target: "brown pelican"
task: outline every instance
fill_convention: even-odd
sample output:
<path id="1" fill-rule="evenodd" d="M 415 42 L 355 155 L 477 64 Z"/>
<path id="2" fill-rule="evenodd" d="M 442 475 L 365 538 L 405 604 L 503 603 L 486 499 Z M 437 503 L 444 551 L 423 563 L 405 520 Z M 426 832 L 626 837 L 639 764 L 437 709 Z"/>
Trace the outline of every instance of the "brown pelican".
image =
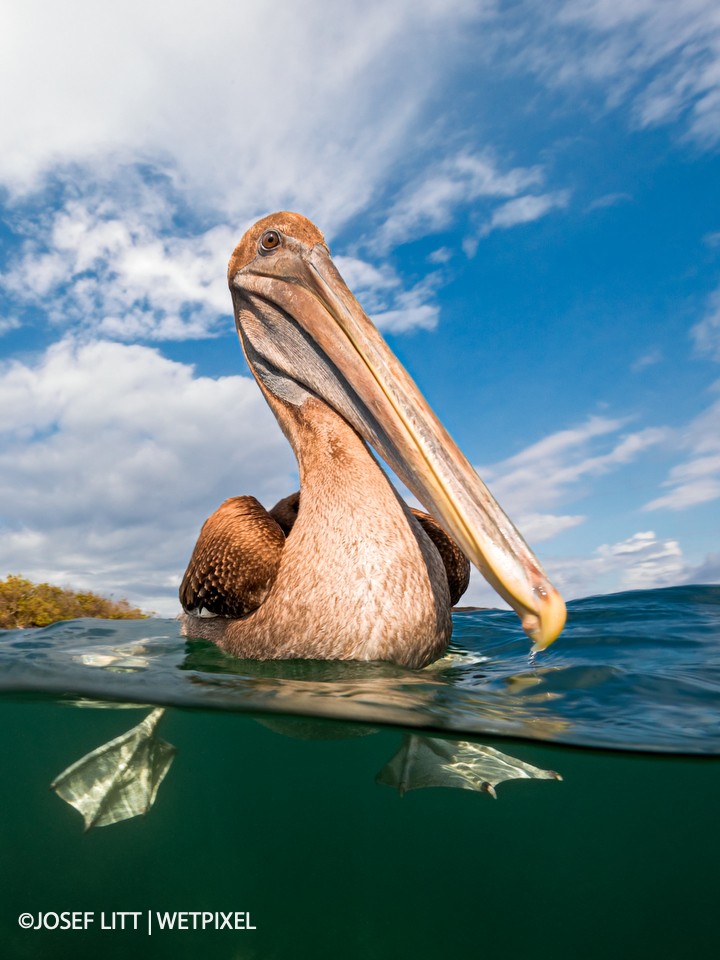
<path id="1" fill-rule="evenodd" d="M 388 660 L 415 668 L 442 655 L 451 635 L 451 604 L 468 583 L 461 550 L 515 610 L 537 650 L 550 645 L 565 625 L 565 606 L 531 551 L 428 406 L 420 392 L 359 305 L 335 268 L 322 234 L 309 220 L 295 213 L 283 212 L 264 218 L 247 231 L 230 258 L 228 275 L 238 333 L 249 367 L 297 457 L 301 495 L 287 498 L 268 512 L 252 497 L 232 497 L 205 522 L 180 589 L 185 636 L 208 639 L 237 657 Z M 396 491 L 366 445 L 370 444 L 437 520 L 413 512 Z M 449 578 L 455 577 L 453 598 Z"/>

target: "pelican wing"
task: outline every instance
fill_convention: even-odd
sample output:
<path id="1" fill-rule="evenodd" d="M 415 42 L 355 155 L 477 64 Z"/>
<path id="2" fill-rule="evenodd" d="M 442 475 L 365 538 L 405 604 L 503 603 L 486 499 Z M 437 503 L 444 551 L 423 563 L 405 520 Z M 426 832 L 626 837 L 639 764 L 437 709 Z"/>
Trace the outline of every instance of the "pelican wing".
<path id="1" fill-rule="evenodd" d="M 451 605 L 455 606 L 468 587 L 470 575 L 470 565 L 469 561 L 456 542 L 440 525 L 432 515 L 411 507 L 412 513 L 436 548 L 444 565 L 448 581 Z"/>
<path id="2" fill-rule="evenodd" d="M 416 508 L 410 508 L 413 515 L 435 546 L 444 565 L 448 581 L 451 602 L 454 606 L 467 589 L 470 575 L 470 563 L 454 539 L 444 530 L 433 516 Z M 277 523 L 286 537 L 290 532 L 298 515 L 301 493 L 297 491 L 282 499 L 265 514 L 259 504 L 254 501 L 264 517 L 269 516 Z M 245 529 L 251 529 L 255 515 L 250 520 L 248 513 L 237 511 L 237 523 Z M 215 540 L 212 545 L 214 555 L 225 555 L 234 548 L 227 542 L 222 544 Z M 227 537 L 228 526 L 223 524 L 222 528 L 213 527 L 212 534 L 216 538 L 220 536 Z M 251 497 L 234 499 L 250 501 Z M 236 539 L 239 531 L 233 530 Z M 243 542 L 243 549 L 247 551 L 247 547 Z M 183 605 L 188 609 L 183 599 Z M 193 606 L 198 607 L 197 601 Z"/>
<path id="3" fill-rule="evenodd" d="M 238 618 L 247 614 L 261 605 L 269 592 L 276 577 L 285 540 L 284 530 L 253 496 L 238 496 L 226 500 L 208 519 L 202 528 L 180 588 L 180 599 L 185 611 L 196 616 L 218 616 Z"/>

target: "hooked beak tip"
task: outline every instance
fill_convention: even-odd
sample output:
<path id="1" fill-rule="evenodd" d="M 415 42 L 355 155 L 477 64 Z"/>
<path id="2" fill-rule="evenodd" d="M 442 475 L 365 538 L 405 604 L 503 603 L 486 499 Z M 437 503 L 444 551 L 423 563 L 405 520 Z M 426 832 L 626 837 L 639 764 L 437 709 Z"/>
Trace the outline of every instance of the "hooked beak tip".
<path id="1" fill-rule="evenodd" d="M 565 604 L 561 596 L 553 587 L 549 587 L 538 596 L 537 611 L 525 615 L 522 619 L 522 627 L 533 643 L 532 654 L 545 649 L 559 636 L 565 624 L 567 613 Z"/>

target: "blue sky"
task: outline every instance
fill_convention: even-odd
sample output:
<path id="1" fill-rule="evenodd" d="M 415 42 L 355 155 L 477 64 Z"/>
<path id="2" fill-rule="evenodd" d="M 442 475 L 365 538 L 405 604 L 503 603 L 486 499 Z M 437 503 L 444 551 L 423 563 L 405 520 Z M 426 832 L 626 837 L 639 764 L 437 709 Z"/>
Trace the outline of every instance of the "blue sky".
<path id="1" fill-rule="evenodd" d="M 202 5 L 129 0 L 116 8 L 72 0 L 61 6 L 31 0 L 1 14 L 0 103 L 0 575 L 11 572 L 111 594 L 171 616 L 177 611 L 176 588 L 203 518 L 228 496 L 252 492 L 268 505 L 296 488 L 293 457 L 245 368 L 232 320 L 224 271 L 234 245 L 251 221 L 276 209 L 296 209 L 319 224 L 349 284 L 568 598 L 623 589 L 720 580 L 720 25 L 715 0 L 549 0 L 545 3 L 396 0 L 356 2 L 208 0 Z M 475 576 L 466 602 L 494 603 L 494 594 Z"/>

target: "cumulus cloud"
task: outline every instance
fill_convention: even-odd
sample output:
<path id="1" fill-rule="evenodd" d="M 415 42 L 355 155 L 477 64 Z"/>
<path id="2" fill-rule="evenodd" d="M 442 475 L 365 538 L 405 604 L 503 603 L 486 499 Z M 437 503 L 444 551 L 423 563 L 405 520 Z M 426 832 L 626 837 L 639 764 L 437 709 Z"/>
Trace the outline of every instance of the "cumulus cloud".
<path id="1" fill-rule="evenodd" d="M 332 5 L 320 0 L 277 0 L 272 5 L 214 0 L 179 11 L 169 0 L 130 0 L 107 11 L 86 0 L 70 0 L 61 7 L 38 0 L 27 0 L 6 14 L 0 39 L 4 77 L 0 93 L 0 121 L 3 131 L 0 178 L 11 190 L 32 189 L 51 170 L 68 163 L 106 164 L 110 156 L 164 163 L 173 176 L 235 220 L 295 204 L 326 225 L 337 225 L 368 205 L 395 170 L 408 171 L 408 143 L 421 152 L 446 134 L 443 126 L 428 129 L 436 105 L 457 81 L 480 88 L 499 70 L 533 74 L 552 87 L 585 93 L 592 86 L 611 107 L 629 100 L 637 125 L 648 126 L 685 116 L 688 130 L 699 142 L 716 142 L 720 125 L 720 35 L 715 0 L 686 0 L 681 4 L 636 0 L 551 0 L 541 5 L 525 2 L 510 5 L 466 0 L 369 0 Z M 409 190 L 405 223 L 399 206 L 390 219 L 393 233 L 414 222 L 441 222 L 458 194 L 515 197 L 537 183 L 532 168 L 500 171 L 482 155 L 466 154 L 467 142 L 452 145 L 459 158 L 426 180 L 423 191 Z"/>
<path id="2" fill-rule="evenodd" d="M 708 583 L 717 581 L 717 555 L 709 555 L 699 564 L 695 565 L 688 561 L 677 539 L 658 537 L 654 531 L 639 531 L 625 539 L 611 544 L 601 544 L 590 557 L 576 557 L 550 561 L 549 566 L 556 581 L 569 598 L 618 589 L 654 589 L 686 583 Z"/>
<path id="3" fill-rule="evenodd" d="M 693 564 L 686 559 L 678 539 L 658 537 L 654 531 L 640 531 L 623 540 L 609 544 L 601 544 L 589 556 L 549 557 L 544 564 L 546 571 L 565 599 L 569 600 L 621 590 L 656 589 L 680 584 L 703 583 L 717 583 L 720 578 L 720 554 L 709 554 L 700 564 Z M 507 606 L 473 569 L 470 586 L 461 602 L 465 604 L 503 608 Z"/>
<path id="4" fill-rule="evenodd" d="M 686 567 L 679 543 L 673 539 L 658 540 L 653 530 L 637 533 L 625 540 L 611 545 L 603 544 L 596 550 L 597 562 L 602 567 L 610 567 L 615 573 L 619 564 L 623 569 L 622 585 L 630 589 L 651 588 L 676 584 L 682 577 Z"/>
<path id="5" fill-rule="evenodd" d="M 321 0 L 278 0 L 270 6 L 240 2 L 229 17 L 227 0 L 212 0 L 179 16 L 169 0 L 149 4 L 132 0 L 107 12 L 84 0 L 70 0 L 60 9 L 38 0 L 28 0 L 6 17 L 1 41 L 5 82 L 0 89 L 0 117 L 4 146 L 0 159 L 0 181 L 14 194 L 35 190 L 61 169 L 73 170 L 77 184 L 100 171 L 139 161 L 167 175 L 203 216 L 211 211 L 213 224 L 240 224 L 278 207 L 302 209 L 331 233 L 361 211 L 390 206 L 381 233 L 387 245 L 448 227 L 460 206 L 488 200 L 484 230 L 530 222 L 567 203 L 564 191 L 538 191 L 546 175 L 541 167 L 500 162 L 475 123 L 461 137 L 447 137 L 447 125 L 437 118 L 436 102 L 458 84 L 481 88 L 498 69 L 516 74 L 530 71 L 554 88 L 595 87 L 611 106 L 629 99 L 641 126 L 662 122 L 685 113 L 694 136 L 712 140 L 720 129 L 719 29 L 713 0 L 690 0 L 682 5 L 644 0 L 551 0 L 546 4 L 503 5 L 456 0 L 370 0 L 331 6 Z M 596 201 L 616 202 L 622 193 Z"/>
<path id="6" fill-rule="evenodd" d="M 40 358 L 0 368 L 0 505 L 0 557 L 9 570 L 122 594 L 136 602 L 167 603 L 202 518 L 225 496 L 248 490 L 270 502 L 294 487 L 294 461 L 251 381 L 243 377 L 209 379 L 149 348 L 115 341 L 159 341 L 211 336 L 231 320 L 223 265 L 247 222 L 277 207 L 302 209 L 333 237 L 361 211 L 380 221 L 384 246 L 447 229 L 469 212 L 477 225 L 466 251 L 486 232 L 532 222 L 569 202 L 532 158 L 518 162 L 488 149 L 482 123 L 469 124 L 462 141 L 448 142 L 441 121 L 428 128 L 435 106 L 460 76 L 480 86 L 501 50 L 504 70 L 531 72 L 554 90 L 599 92 L 609 109 L 628 103 L 638 127 L 676 120 L 700 145 L 716 142 L 720 128 L 719 31 L 715 2 L 657 3 L 646 0 L 557 0 L 501 6 L 464 0 L 369 0 L 333 6 L 319 0 L 228 6 L 226 0 L 209 0 L 197 11 L 131 0 L 111 10 L 80 0 L 59 6 L 28 0 L 6 15 L 0 40 L 5 81 L 0 89 L 0 183 L 6 191 L 5 222 L 24 242 L 20 255 L 2 268 L 9 305 L 0 333 L 14 330 L 26 311 L 48 315 L 64 339 Z M 564 506 L 596 480 L 670 438 L 686 459 L 668 473 L 664 491 L 646 509 L 679 509 L 717 497 L 720 405 L 714 405 L 684 431 L 630 430 L 626 420 L 597 417 L 547 438 L 483 472 L 531 541 L 548 539 L 585 521 Z M 376 322 L 387 330 L 430 329 L 438 322 L 435 274 L 408 288 L 392 267 L 341 255 L 341 269 Z M 676 543 L 645 532 L 603 547 L 588 562 L 555 563 L 559 576 L 588 585 L 618 563 L 641 563 L 646 582 L 684 576 Z M 716 298 L 694 333 L 698 347 L 720 358 Z M 449 249 L 442 246 L 432 262 L 446 263 Z M 595 207 L 620 201 L 618 194 L 598 199 Z M 84 344 L 65 334 L 81 329 Z"/>
<path id="7" fill-rule="evenodd" d="M 330 238 L 354 216 L 385 200 L 404 169 L 408 142 L 417 142 L 433 98 L 468 65 L 465 28 L 494 18 L 494 5 L 458 0 L 402 0 L 389 6 L 379 0 L 346 3 L 336 9 L 319 0 L 301 5 L 281 0 L 269 7 L 240 1 L 229 18 L 227 0 L 208 0 L 201 11 L 184 10 L 182 16 L 165 0 L 150 5 L 134 0 L 102 15 L 86 0 L 71 0 L 60 12 L 36 0 L 27 0 L 4 25 L 0 121 L 3 131 L 0 182 L 6 188 L 4 218 L 24 241 L 23 254 L 4 267 L 3 285 L 13 317 L 34 306 L 64 330 L 81 326 L 95 336 L 124 340 L 164 341 L 213 336 L 225 325 L 229 307 L 223 269 L 234 243 L 251 220 L 274 209 L 299 209 L 317 221 Z M 408 287 L 367 263 L 377 282 L 369 288 L 370 312 L 380 328 L 399 333 L 417 328 L 431 329 L 439 322 L 433 276 Z M 469 194 L 511 196 L 538 180 L 536 169 L 498 170 L 487 157 L 467 151 L 448 164 L 449 177 L 457 181 L 451 207 Z M 415 201 L 427 210 L 409 210 L 410 219 L 439 218 L 443 201 L 417 185 Z M 412 176 L 434 150 L 429 145 L 410 170 Z"/>
<path id="8" fill-rule="evenodd" d="M 169 614 L 177 610 L 174 594 L 203 519 L 226 497 L 250 492 L 269 505 L 296 488 L 295 460 L 251 377 L 236 376 L 214 379 L 195 375 L 192 367 L 166 359 L 149 347 L 97 341 L 80 344 L 68 339 L 53 346 L 35 362 L 4 363 L 0 372 L 0 570 L 130 597 L 132 601 Z"/>
<path id="9" fill-rule="evenodd" d="M 640 531 L 619 542 L 601 544 L 589 556 L 575 556 L 549 559 L 546 566 L 551 578 L 566 599 L 570 599 L 626 589 L 651 589 L 674 585 L 684 581 L 690 567 L 683 555 L 679 542 L 672 538 L 660 538 L 652 531 Z"/>
<path id="10" fill-rule="evenodd" d="M 33 361 L 5 362 L 0 373 L 0 570 L 112 594 L 169 615 L 176 611 L 176 589 L 202 520 L 227 496 L 250 492 L 269 505 L 297 487 L 294 458 L 251 378 L 242 376 L 215 378 L 197 376 L 191 366 L 166 359 L 154 348 L 96 340 L 81 343 L 67 337 Z M 663 431 L 623 433 L 623 420 L 592 416 L 578 427 L 557 432 L 483 472 L 497 495 L 532 543 L 547 539 L 584 521 L 584 516 L 541 511 L 573 498 L 593 478 L 629 462 L 660 441 Z M 618 543 L 601 545 L 591 557 L 547 560 L 547 571 L 569 598 L 621 587 L 650 587 L 712 578 L 712 557 L 696 568 L 687 564 L 678 542 L 644 530 Z M 498 599 L 475 575 L 465 602 L 497 605 Z M 699 445 L 703 424 L 695 424 Z"/>
<path id="11" fill-rule="evenodd" d="M 291 207 L 310 214 L 331 237 L 360 213 L 383 214 L 375 250 L 447 229 L 468 214 L 477 225 L 462 245 L 470 256 L 487 233 L 532 222 L 568 205 L 569 191 L 546 186 L 547 171 L 537 163 L 521 165 L 491 148 L 481 125 L 449 137 L 434 106 L 459 81 L 479 85 L 497 68 L 533 72 L 554 87 L 586 83 L 608 92 L 610 106 L 630 97 L 641 124 L 661 122 L 673 113 L 658 108 L 674 69 L 685 79 L 673 88 L 675 101 L 698 122 L 716 115 L 711 96 L 718 32 L 709 0 L 693 0 L 679 12 L 670 4 L 600 0 L 505 7 L 466 0 L 414 0 L 350 2 L 336 9 L 319 0 L 299 5 L 280 0 L 269 7 L 241 3 L 236 18 L 228 18 L 226 0 L 208 0 L 201 12 L 185 11 L 180 18 L 165 0 L 151 5 L 135 0 L 102 15 L 87 0 L 73 0 L 61 11 L 27 0 L 5 25 L 0 115 L 4 137 L 0 178 L 16 200 L 48 184 L 71 184 L 62 212 L 51 222 L 31 210 L 37 232 L 26 237 L 26 256 L 6 271 L 6 285 L 16 297 L 42 305 L 58 323 L 91 322 L 92 334 L 122 339 L 183 339 L 213 335 L 228 313 L 223 267 L 232 244 L 250 220 L 272 209 Z M 431 281 L 404 290 L 385 283 L 386 299 L 374 308 L 374 319 L 387 330 L 432 329 L 439 319 Z M 123 183 L 140 163 L 153 187 L 140 196 Z M 594 205 L 621 202 L 625 194 L 607 194 Z M 697 336 L 716 340 L 710 320 Z"/>
<path id="12" fill-rule="evenodd" d="M 600 545 L 589 557 L 575 557 L 551 560 L 549 564 L 554 580 L 568 598 L 586 596 L 592 593 L 600 593 L 607 589 L 650 589 L 668 586 L 681 582 L 688 567 L 679 544 L 675 539 L 659 539 L 653 531 L 640 531 L 619 542 Z"/>
<path id="13" fill-rule="evenodd" d="M 141 177 L 133 176 L 134 191 L 125 188 L 118 198 L 109 184 L 107 193 L 69 200 L 58 209 L 27 221 L 21 254 L 0 277 L 0 286 L 17 309 L 35 307 L 52 323 L 62 328 L 83 328 L 118 339 L 182 340 L 214 334 L 221 320 L 226 326 L 229 302 L 224 266 L 237 238 L 237 230 L 223 224 L 189 237 L 172 231 L 173 209 L 167 195 L 160 189 L 151 190 Z M 127 203 L 129 192 L 133 202 Z"/>
<path id="14" fill-rule="evenodd" d="M 198 233 L 178 228 L 175 218 L 180 201 L 167 181 L 151 182 L 140 170 L 126 167 L 121 191 L 111 183 L 86 185 L 83 199 L 70 198 L 51 211 L 37 210 L 23 222 L 24 240 L 21 250 L 0 276 L 0 287 L 16 312 L 33 309 L 60 329 L 87 330 L 93 335 L 125 341 L 177 341 L 215 336 L 233 326 L 225 266 L 235 245 L 248 223 L 232 226 L 220 223 Z M 358 258 L 340 256 L 335 259 L 348 282 L 379 327 L 399 334 L 417 328 L 434 329 L 440 312 L 434 297 L 437 278 L 433 274 L 406 290 L 398 273 L 388 265 L 377 267 Z M 16 317 L 3 323 L 7 330 L 19 325 Z"/>

